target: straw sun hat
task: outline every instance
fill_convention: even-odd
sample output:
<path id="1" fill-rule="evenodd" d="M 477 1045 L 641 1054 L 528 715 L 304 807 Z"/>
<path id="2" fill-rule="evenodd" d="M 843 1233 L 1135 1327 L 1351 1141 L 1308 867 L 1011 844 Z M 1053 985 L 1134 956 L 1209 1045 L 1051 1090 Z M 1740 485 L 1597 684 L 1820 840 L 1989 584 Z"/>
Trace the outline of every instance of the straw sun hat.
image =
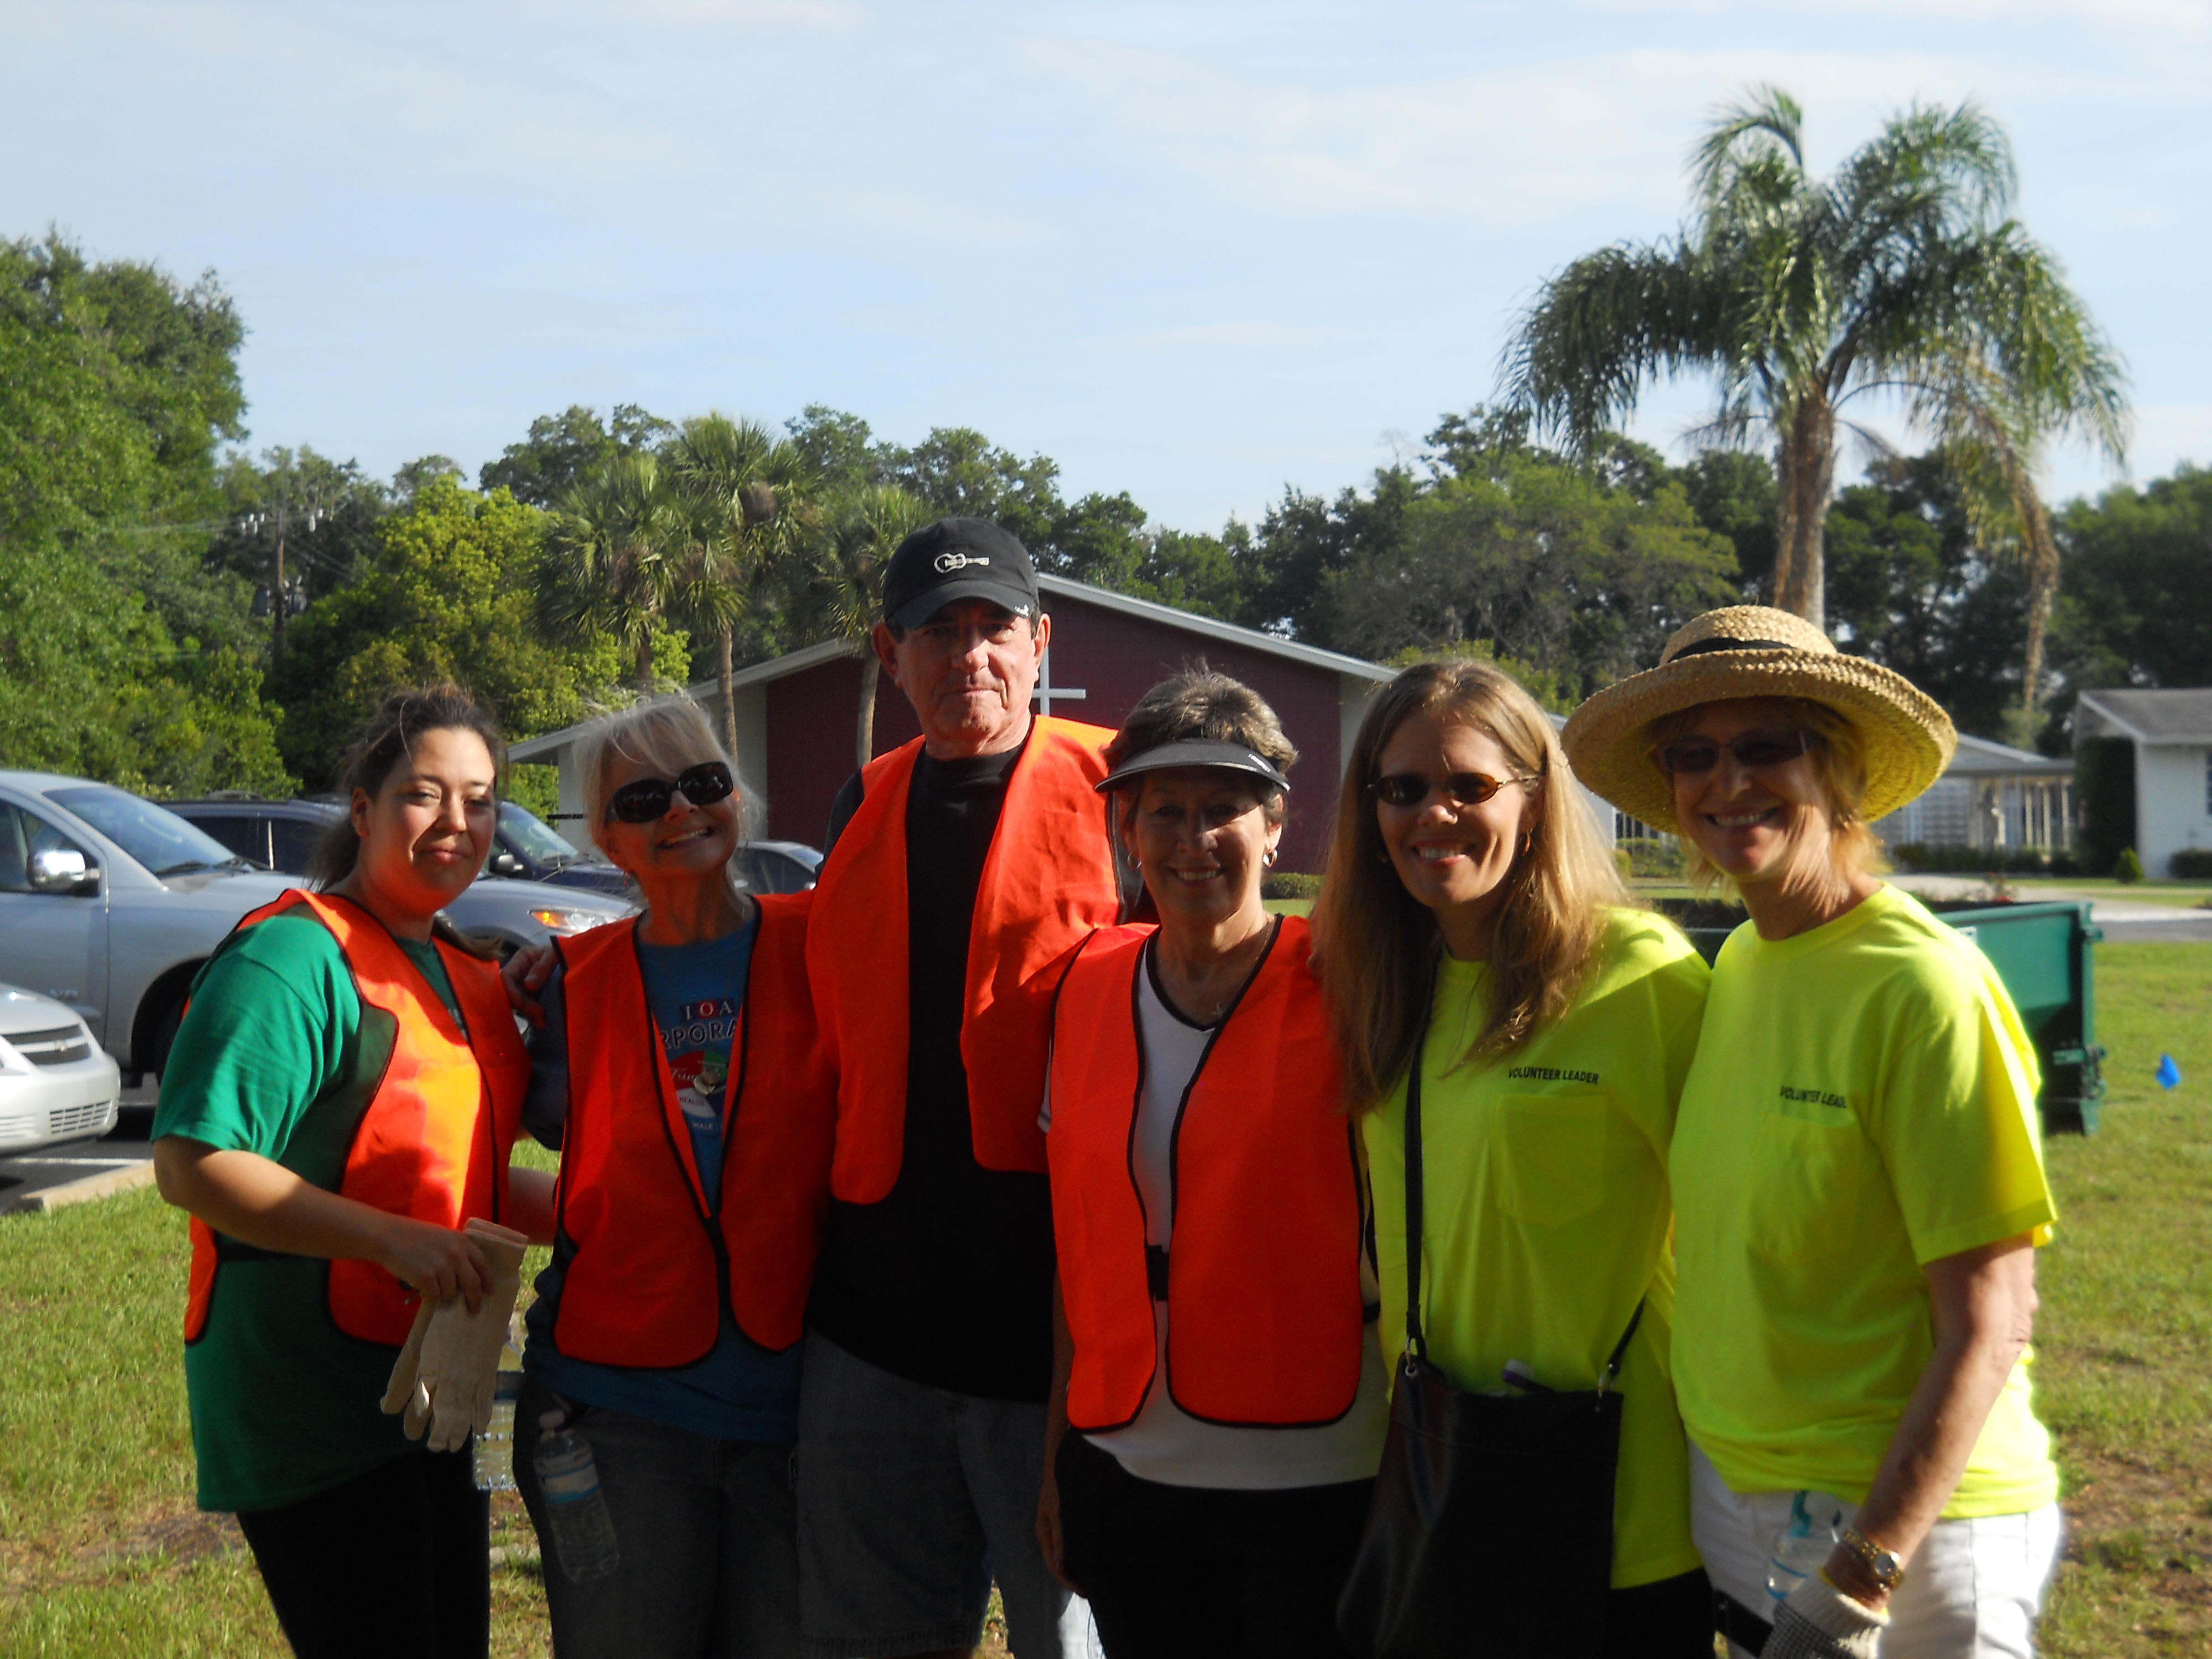
<path id="1" fill-rule="evenodd" d="M 1668 640 L 1656 668 L 1631 677 L 1590 696 L 1575 711 L 1560 736 L 1573 769 L 1587 787 L 1639 821 L 1666 830 L 1676 831 L 1672 782 L 1651 757 L 1650 726 L 1669 714 L 1712 701 L 1786 696 L 1818 702 L 1850 721 L 1861 735 L 1868 784 L 1860 816 L 1870 823 L 1906 804 L 1940 776 L 1956 747 L 1955 728 L 1940 705 L 1896 672 L 1866 659 L 1840 653 L 1822 631 L 1792 613 L 1757 605 L 1711 611 L 1693 619 Z"/>

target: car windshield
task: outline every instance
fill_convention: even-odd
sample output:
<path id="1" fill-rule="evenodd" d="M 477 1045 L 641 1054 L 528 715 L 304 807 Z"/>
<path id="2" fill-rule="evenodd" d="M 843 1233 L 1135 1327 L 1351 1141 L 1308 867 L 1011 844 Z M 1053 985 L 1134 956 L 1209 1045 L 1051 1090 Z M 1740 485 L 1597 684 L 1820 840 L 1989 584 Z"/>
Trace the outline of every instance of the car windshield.
<path id="1" fill-rule="evenodd" d="M 577 860 L 581 855 L 573 844 L 526 809 L 509 800 L 500 805 L 501 824 L 507 835 L 531 860 L 558 869 Z"/>
<path id="2" fill-rule="evenodd" d="M 173 811 L 109 786 L 85 786 L 48 791 L 48 797 L 88 823 L 158 878 L 222 867 L 245 868 L 246 864 L 221 843 Z"/>

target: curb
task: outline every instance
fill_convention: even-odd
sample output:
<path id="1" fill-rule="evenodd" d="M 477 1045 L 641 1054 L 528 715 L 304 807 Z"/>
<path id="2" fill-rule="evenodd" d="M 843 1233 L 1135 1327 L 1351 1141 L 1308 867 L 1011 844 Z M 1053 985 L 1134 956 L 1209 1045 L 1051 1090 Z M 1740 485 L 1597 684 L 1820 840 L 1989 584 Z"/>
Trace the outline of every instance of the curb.
<path id="1" fill-rule="evenodd" d="M 44 1213 L 76 1204 L 99 1200 L 155 1184 L 155 1170 L 150 1158 L 135 1164 L 46 1188 L 19 1198 L 9 1208 L 7 1213 Z"/>

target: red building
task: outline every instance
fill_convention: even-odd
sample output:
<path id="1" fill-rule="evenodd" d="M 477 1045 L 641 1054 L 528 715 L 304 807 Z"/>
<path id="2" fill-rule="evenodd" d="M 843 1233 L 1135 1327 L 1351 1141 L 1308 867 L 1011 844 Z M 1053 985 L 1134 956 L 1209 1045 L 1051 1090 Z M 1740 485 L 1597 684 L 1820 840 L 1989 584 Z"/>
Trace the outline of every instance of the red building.
<path id="1" fill-rule="evenodd" d="M 1273 707 L 1301 757 L 1294 772 L 1280 869 L 1318 872 L 1325 860 L 1326 837 L 1343 762 L 1368 700 L 1392 672 L 1376 665 L 1057 577 L 1038 578 L 1054 631 L 1034 705 L 1042 712 L 1110 727 L 1118 726 L 1142 693 L 1165 677 L 1198 662 L 1248 684 Z M 855 769 L 861 659 L 849 647 L 834 641 L 744 670 L 734 678 L 739 770 L 749 795 L 766 811 L 752 833 L 762 838 L 821 844 L 834 795 Z M 563 812 L 580 811 L 570 727 L 514 745 L 515 760 L 559 766 Z M 886 678 L 878 677 L 872 750 L 882 754 L 918 736 L 919 727 L 902 693 Z M 689 688 L 700 704 L 719 716 L 720 693 L 711 679 Z"/>

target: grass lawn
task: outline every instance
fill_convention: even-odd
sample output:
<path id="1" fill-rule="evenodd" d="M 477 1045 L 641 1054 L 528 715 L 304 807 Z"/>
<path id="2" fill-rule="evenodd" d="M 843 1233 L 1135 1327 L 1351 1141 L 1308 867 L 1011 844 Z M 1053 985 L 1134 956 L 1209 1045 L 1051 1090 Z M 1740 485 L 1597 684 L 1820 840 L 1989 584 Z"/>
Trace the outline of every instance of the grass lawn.
<path id="1" fill-rule="evenodd" d="M 2036 1377 L 2040 1412 L 2057 1434 L 2070 1521 L 2069 1547 L 2043 1632 L 2045 1653 L 2068 1659 L 2212 1653 L 2212 946 L 2131 943 L 2099 948 L 2099 1012 L 2112 1091 L 2098 1138 L 2053 1141 L 2047 1151 L 2063 1214 L 2057 1238 L 2043 1256 Z M 282 1655 L 285 1650 L 252 1566 L 228 1520 L 197 1514 L 178 1345 L 186 1263 L 183 1219 L 147 1190 L 96 1205 L 0 1220 L 0 1653 L 9 1655 Z M 548 1654 L 535 1540 L 511 1495 L 495 1504 L 495 1540 L 511 1557 L 494 1575 L 495 1655 Z M 2185 1081 L 2169 1094 L 2151 1079 L 2160 1053 L 2173 1054 Z"/>

